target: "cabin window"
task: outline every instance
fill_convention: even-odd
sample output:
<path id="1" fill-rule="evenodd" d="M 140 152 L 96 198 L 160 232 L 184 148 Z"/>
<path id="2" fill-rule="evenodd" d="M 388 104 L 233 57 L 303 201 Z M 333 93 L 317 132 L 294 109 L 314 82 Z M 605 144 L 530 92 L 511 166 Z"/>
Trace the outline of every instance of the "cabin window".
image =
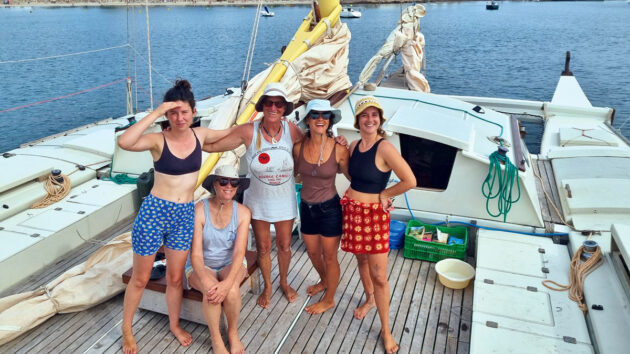
<path id="1" fill-rule="evenodd" d="M 410 166 L 417 180 L 417 187 L 444 190 L 447 188 L 453 167 L 456 154 L 458 149 L 454 147 L 430 140 L 408 135 L 400 134 L 400 138 L 401 154 Z"/>

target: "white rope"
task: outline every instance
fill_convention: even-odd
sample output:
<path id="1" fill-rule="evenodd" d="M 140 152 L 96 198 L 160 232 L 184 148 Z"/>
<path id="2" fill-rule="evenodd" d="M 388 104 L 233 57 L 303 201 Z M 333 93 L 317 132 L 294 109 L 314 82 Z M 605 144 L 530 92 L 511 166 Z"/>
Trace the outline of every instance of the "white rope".
<path id="1" fill-rule="evenodd" d="M 253 57 L 255 49 L 255 45 L 257 38 L 257 36 L 261 14 L 262 6 L 262 2 L 263 1 L 259 0 L 258 3 L 252 28 L 252 32 L 250 38 L 246 60 L 243 74 L 242 81 L 249 81 L 252 63 L 253 63 Z M 244 92 L 240 93 L 244 95 Z"/>
<path id="2" fill-rule="evenodd" d="M 87 51 L 59 55 L 43 57 L 24 59 L 16 60 L 0 61 L 0 64 L 15 63 L 34 61 L 49 59 L 59 58 L 77 55 L 87 54 L 121 48 L 130 46 L 128 43 L 123 45 L 105 48 Z"/>
<path id="3" fill-rule="evenodd" d="M 148 63 L 149 65 L 149 79 L 150 101 L 150 107 L 152 111 L 154 108 L 153 96 L 152 79 L 151 53 L 150 36 L 149 16 L 148 9 L 148 0 L 146 0 L 145 3 L 146 24 L 147 28 L 146 30 L 147 36 Z"/>

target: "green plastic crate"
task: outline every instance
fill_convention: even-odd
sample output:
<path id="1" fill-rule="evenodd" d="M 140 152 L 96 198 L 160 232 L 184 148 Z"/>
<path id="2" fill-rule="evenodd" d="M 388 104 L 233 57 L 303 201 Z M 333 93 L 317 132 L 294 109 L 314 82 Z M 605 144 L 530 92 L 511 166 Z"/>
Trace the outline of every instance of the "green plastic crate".
<path id="1" fill-rule="evenodd" d="M 435 262 L 448 258 L 455 258 L 463 260 L 466 256 L 467 240 L 467 228 L 463 227 L 453 227 L 437 226 L 428 224 L 424 224 L 416 220 L 409 220 L 405 233 L 404 254 L 404 258 L 420 259 Z M 410 227 L 418 227 L 423 225 L 426 231 L 435 232 L 436 228 L 452 237 L 458 238 L 464 240 L 463 244 L 453 244 L 453 245 L 417 240 L 413 236 L 409 236 Z"/>

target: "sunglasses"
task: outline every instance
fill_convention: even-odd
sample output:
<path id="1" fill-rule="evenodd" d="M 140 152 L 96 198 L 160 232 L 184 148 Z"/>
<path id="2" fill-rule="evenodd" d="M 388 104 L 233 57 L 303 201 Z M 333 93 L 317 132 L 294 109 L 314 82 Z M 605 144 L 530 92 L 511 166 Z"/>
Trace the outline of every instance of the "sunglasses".
<path id="1" fill-rule="evenodd" d="M 270 108 L 270 107 L 274 106 L 277 108 L 284 108 L 285 106 L 285 102 L 283 101 L 277 101 L 265 100 L 263 103 L 264 107 Z"/>
<path id="2" fill-rule="evenodd" d="M 317 119 L 321 117 L 321 118 L 326 120 L 331 119 L 334 115 L 332 112 L 328 111 L 321 112 L 319 111 L 311 111 L 308 113 L 308 117 L 311 119 Z"/>
<path id="3" fill-rule="evenodd" d="M 217 179 L 219 184 L 219 185 L 223 187 L 228 185 L 228 183 L 233 187 L 238 187 L 240 183 L 240 180 L 237 178 L 233 178 L 221 177 Z"/>

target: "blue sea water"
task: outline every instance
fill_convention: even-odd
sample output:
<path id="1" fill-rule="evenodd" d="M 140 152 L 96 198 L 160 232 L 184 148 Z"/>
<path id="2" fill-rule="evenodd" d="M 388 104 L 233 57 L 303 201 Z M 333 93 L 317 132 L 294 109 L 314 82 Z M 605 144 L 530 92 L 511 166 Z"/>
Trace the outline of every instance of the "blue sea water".
<path id="1" fill-rule="evenodd" d="M 630 116 L 630 25 L 630 6 L 624 1 L 601 2 L 502 2 L 500 11 L 485 11 L 484 2 L 426 3 L 427 15 L 420 23 L 426 39 L 427 77 L 434 93 L 514 98 L 533 100 L 550 100 L 563 67 L 565 51 L 572 51 L 571 67 L 592 105 L 616 108 L 615 126 L 620 127 Z M 98 89 L 93 89 L 130 76 L 138 79 L 137 108 L 143 110 L 150 106 L 146 24 L 144 8 L 0 8 L 0 78 L 2 85 L 0 100 L 0 151 L 10 150 L 22 143 L 106 118 L 125 115 L 125 85 L 123 81 Z M 150 21 L 151 59 L 153 67 L 153 96 L 157 105 L 172 80 L 178 77 L 190 79 L 197 99 L 222 94 L 227 87 L 239 86 L 255 13 L 253 7 L 156 7 L 149 9 Z M 362 19 L 346 19 L 351 32 L 349 76 L 355 81 L 367 60 L 376 52 L 395 25 L 405 5 L 357 5 L 363 12 Z M 281 47 L 287 43 L 309 9 L 303 6 L 273 8 L 276 17 L 261 18 L 251 76 L 279 57 Z M 137 56 L 126 47 L 80 55 L 29 61 L 23 59 L 55 56 L 136 43 Z M 69 97 L 10 111 L 5 110 L 69 95 Z M 630 121 L 621 130 L 630 137 Z"/>

